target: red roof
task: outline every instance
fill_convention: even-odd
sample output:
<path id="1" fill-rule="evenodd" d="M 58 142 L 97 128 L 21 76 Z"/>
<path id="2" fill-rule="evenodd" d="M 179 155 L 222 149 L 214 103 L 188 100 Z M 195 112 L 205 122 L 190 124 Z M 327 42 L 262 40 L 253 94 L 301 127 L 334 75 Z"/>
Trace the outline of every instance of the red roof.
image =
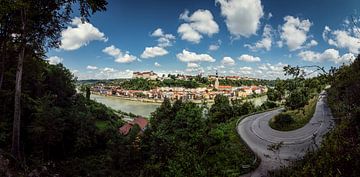
<path id="1" fill-rule="evenodd" d="M 133 125 L 138 124 L 142 131 L 148 124 L 148 120 L 146 118 L 140 117 L 135 118 L 133 121 L 127 123 L 121 127 L 119 128 L 119 132 L 124 135 L 127 135 L 133 126 Z"/>
<path id="2" fill-rule="evenodd" d="M 231 89 L 232 87 L 233 86 L 220 85 L 219 84 L 218 88 L 222 88 L 225 89 L 226 88 Z"/>

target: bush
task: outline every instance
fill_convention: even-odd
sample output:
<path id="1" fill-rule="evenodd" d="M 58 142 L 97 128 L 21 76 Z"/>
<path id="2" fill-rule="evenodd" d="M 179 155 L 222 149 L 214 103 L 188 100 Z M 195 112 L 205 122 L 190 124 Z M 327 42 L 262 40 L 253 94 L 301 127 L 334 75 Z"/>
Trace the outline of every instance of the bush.
<path id="1" fill-rule="evenodd" d="M 283 129 L 289 125 L 294 122 L 294 120 L 292 116 L 288 114 L 284 113 L 281 113 L 273 117 L 271 121 L 270 122 L 270 126 L 275 129 Z"/>

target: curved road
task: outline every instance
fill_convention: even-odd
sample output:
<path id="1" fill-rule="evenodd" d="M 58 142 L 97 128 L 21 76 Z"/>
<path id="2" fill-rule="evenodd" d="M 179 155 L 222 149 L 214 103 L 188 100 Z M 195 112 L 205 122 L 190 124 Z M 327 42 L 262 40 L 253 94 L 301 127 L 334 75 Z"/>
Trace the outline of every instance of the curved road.
<path id="1" fill-rule="evenodd" d="M 267 171 L 288 165 L 290 160 L 293 160 L 302 157 L 307 151 L 315 149 L 320 146 L 322 138 L 333 126 L 333 118 L 330 110 L 326 103 L 326 93 L 323 91 L 320 95 L 317 103 L 315 112 L 311 120 L 303 127 L 299 129 L 285 132 L 272 129 L 268 123 L 272 117 L 281 112 L 282 109 L 279 109 L 250 116 L 242 120 L 237 127 L 237 131 L 241 137 L 252 150 L 261 160 L 260 166 L 254 171 L 243 176 L 267 176 Z"/>

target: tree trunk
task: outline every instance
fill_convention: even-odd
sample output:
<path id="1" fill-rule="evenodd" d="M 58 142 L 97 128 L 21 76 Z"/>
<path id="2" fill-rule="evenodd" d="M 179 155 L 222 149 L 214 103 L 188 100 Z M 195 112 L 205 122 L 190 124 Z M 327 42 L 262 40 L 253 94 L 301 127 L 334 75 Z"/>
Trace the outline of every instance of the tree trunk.
<path id="1" fill-rule="evenodd" d="M 26 35 L 25 31 L 26 19 L 26 14 L 24 9 L 22 9 L 21 12 L 21 20 L 22 24 L 21 29 L 22 30 L 19 49 L 20 49 L 18 59 L 16 74 L 15 92 L 14 105 L 14 115 L 13 126 L 12 145 L 11 152 L 14 157 L 19 161 L 23 160 L 21 155 L 20 148 L 20 139 L 21 117 L 21 93 L 22 93 L 21 89 L 23 66 L 25 52 L 26 44 Z"/>
<path id="2" fill-rule="evenodd" d="M 11 151 L 14 157 L 19 160 L 21 159 L 20 146 L 20 135 L 21 115 L 21 83 L 22 79 L 23 65 L 25 50 L 25 46 L 22 46 L 20 50 L 18 62 L 17 67 L 16 77 L 15 96 L 14 103 L 15 101 L 14 107 L 14 111 L 13 130 L 12 143 L 12 147 Z"/>
<path id="3" fill-rule="evenodd" d="M 1 53 L 1 69 L 0 84 L 0 90 L 2 90 L 3 78 L 4 80 L 5 66 L 4 68 L 5 64 L 6 55 L 6 51 L 5 38 L 2 42 L 1 47 L 2 52 Z"/>

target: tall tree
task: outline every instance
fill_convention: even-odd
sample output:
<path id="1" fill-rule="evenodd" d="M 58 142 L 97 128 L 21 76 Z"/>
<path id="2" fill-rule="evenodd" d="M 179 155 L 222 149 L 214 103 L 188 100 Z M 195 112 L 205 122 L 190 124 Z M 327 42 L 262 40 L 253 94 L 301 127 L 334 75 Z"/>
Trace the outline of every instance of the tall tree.
<path id="1" fill-rule="evenodd" d="M 21 86 L 22 81 L 24 60 L 28 57 L 35 55 L 41 56 L 48 48 L 54 47 L 58 47 L 60 43 L 59 37 L 62 30 L 67 22 L 69 22 L 71 18 L 72 8 L 75 3 L 79 3 L 79 10 L 83 21 L 88 20 L 90 14 L 100 11 L 106 10 L 107 0 L 59 0 L 55 1 L 51 0 L 21 0 L 13 1 L 1 0 L 1 4 L 7 3 L 6 4 L 13 9 L 8 13 L 3 13 L 4 8 L 1 8 L 1 15 L 7 15 L 9 16 L 6 21 L 2 20 L 0 26 L 4 26 L 11 24 L 13 28 L 9 31 L 14 34 L 9 41 L 14 41 L 18 51 L 17 65 L 15 86 L 14 107 L 13 133 L 12 140 L 12 147 L 11 151 L 15 158 L 21 161 L 20 142 L 21 112 L 21 97 L 22 93 Z"/>

